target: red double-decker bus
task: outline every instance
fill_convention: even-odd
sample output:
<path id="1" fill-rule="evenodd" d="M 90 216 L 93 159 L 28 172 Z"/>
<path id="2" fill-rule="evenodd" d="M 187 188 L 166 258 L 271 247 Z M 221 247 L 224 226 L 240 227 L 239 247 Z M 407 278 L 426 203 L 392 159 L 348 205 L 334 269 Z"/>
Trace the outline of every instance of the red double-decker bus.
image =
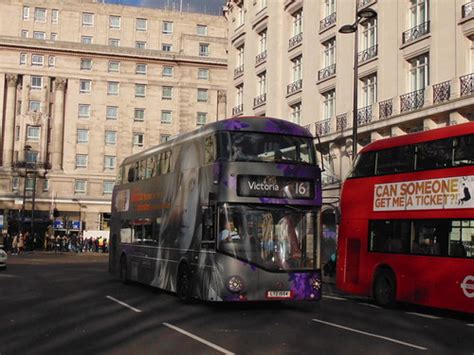
<path id="1" fill-rule="evenodd" d="M 465 312 L 474 313 L 474 121 L 453 126 L 375 141 L 362 149 L 351 173 L 344 183 L 341 195 L 341 222 L 338 241 L 337 276 L 337 288 L 350 293 L 371 296 L 378 305 L 389 307 L 399 301 Z"/>

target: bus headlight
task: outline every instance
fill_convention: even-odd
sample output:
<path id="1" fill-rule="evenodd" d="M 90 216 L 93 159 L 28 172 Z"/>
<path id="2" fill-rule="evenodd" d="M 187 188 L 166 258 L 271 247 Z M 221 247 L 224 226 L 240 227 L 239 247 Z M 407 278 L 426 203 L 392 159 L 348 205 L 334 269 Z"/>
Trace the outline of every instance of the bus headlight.
<path id="1" fill-rule="evenodd" d="M 234 275 L 234 276 L 229 277 L 229 278 L 226 283 L 226 286 L 229 291 L 235 293 L 241 292 L 244 288 L 244 282 L 242 278 Z"/>

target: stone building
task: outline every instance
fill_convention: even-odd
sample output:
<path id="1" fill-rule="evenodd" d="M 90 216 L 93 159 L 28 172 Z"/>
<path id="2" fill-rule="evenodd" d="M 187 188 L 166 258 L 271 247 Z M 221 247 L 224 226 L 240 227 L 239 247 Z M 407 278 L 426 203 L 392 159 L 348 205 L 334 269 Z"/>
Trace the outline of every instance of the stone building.
<path id="1" fill-rule="evenodd" d="M 222 16 L 218 16 L 107 4 L 92 0 L 0 0 L 0 148 L 0 213 L 4 218 L 4 232 L 8 227 L 12 232 L 23 226 L 42 233 L 51 220 L 50 212 L 56 208 L 59 213 L 56 224 L 57 233 L 77 232 L 81 229 L 106 229 L 116 170 L 123 158 L 225 115 L 225 98 L 227 63 L 226 23 Z"/>

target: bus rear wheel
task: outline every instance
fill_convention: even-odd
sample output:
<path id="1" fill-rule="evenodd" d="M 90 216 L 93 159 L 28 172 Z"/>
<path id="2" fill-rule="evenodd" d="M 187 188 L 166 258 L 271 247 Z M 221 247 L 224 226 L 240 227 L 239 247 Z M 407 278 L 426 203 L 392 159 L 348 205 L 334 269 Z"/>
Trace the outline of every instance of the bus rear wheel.
<path id="1" fill-rule="evenodd" d="M 396 285 L 395 278 L 392 272 L 383 270 L 385 271 L 380 271 L 376 274 L 373 285 L 373 295 L 375 303 L 380 306 L 387 308 L 391 308 L 395 305 L 396 293 Z"/>
<path id="2" fill-rule="evenodd" d="M 189 269 L 186 265 L 182 264 L 179 268 L 177 280 L 177 295 L 179 299 L 183 302 L 188 303 L 191 299 L 190 295 L 191 291 L 191 286 L 190 288 L 191 280 Z"/>
<path id="3" fill-rule="evenodd" d="M 128 283 L 128 274 L 126 257 L 122 256 L 120 260 L 120 262 L 119 273 L 121 282 L 125 284 Z"/>

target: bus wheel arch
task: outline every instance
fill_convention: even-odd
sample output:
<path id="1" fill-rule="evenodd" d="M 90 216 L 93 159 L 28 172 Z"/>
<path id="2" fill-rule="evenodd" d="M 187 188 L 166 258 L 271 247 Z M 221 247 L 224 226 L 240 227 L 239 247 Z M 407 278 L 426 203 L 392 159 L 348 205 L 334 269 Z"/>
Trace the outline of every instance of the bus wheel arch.
<path id="1" fill-rule="evenodd" d="M 127 258 L 125 254 L 123 253 L 121 254 L 119 265 L 119 275 L 121 282 L 125 284 L 128 283 L 128 271 Z"/>
<path id="2" fill-rule="evenodd" d="M 182 301 L 188 303 L 191 299 L 191 273 L 189 265 L 186 261 L 182 260 L 179 264 L 177 273 L 176 282 L 176 291 L 178 298 Z"/>
<path id="3" fill-rule="evenodd" d="M 392 268 L 386 265 L 381 265 L 375 270 L 372 285 L 372 296 L 376 304 L 383 307 L 388 308 L 393 308 L 396 302 L 397 284 L 396 276 Z"/>

